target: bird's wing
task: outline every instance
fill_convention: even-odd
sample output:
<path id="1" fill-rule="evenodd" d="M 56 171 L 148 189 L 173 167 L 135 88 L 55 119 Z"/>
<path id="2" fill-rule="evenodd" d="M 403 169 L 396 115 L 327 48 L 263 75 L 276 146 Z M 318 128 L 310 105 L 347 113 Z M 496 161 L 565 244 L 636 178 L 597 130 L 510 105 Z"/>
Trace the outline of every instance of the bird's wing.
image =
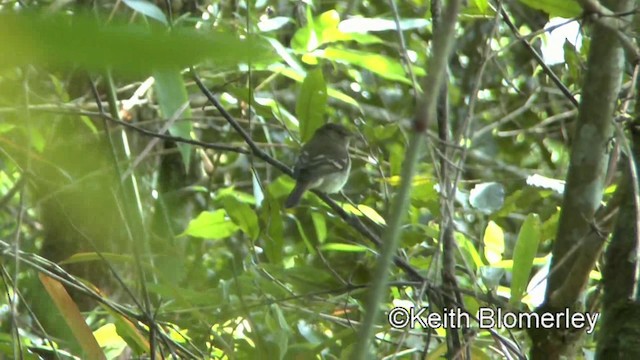
<path id="1" fill-rule="evenodd" d="M 299 157 L 295 167 L 295 175 L 298 180 L 301 176 L 311 180 L 319 176 L 322 176 L 327 174 L 344 170 L 349 164 L 349 157 L 338 157 L 327 156 L 327 154 L 311 156 L 307 151 L 303 150 Z"/>

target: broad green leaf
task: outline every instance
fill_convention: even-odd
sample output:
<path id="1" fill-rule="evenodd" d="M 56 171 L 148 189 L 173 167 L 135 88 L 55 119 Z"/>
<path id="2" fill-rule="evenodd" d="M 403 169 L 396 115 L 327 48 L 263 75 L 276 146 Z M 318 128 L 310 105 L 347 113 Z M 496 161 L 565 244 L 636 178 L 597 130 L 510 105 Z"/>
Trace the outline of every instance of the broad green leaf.
<path id="1" fill-rule="evenodd" d="M 380 225 L 386 225 L 386 221 L 385 220 L 377 211 L 370 207 L 362 204 L 359 204 L 357 207 L 362 213 L 363 214 L 372 221 Z"/>
<path id="2" fill-rule="evenodd" d="M 126 341 L 121 337 L 117 333 L 115 324 L 111 323 L 107 323 L 99 328 L 93 332 L 93 334 L 101 348 L 105 349 L 105 354 L 107 358 L 111 359 L 115 358 L 120 355 L 127 345 Z"/>
<path id="3" fill-rule="evenodd" d="M 152 3 L 144 0 L 122 0 L 126 5 L 132 9 L 146 16 L 157 20 L 165 25 L 168 25 L 168 21 L 165 15 L 162 10 Z"/>
<path id="4" fill-rule="evenodd" d="M 218 32 L 199 30 L 188 28 L 175 28 L 171 31 L 153 31 L 145 25 L 116 23 L 105 25 L 98 22 L 91 16 L 75 14 L 72 22 L 64 16 L 40 16 L 33 14 L 0 14 L 0 69 L 28 64 L 35 65 L 77 67 L 103 72 L 106 67 L 118 72 L 147 75 L 154 69 L 181 69 L 210 59 L 219 68 L 237 68 L 239 64 L 269 64 L 277 60 L 277 56 L 266 40 L 257 36 L 248 36 L 242 38 L 231 32 Z"/>
<path id="5" fill-rule="evenodd" d="M 358 66 L 370 71 L 382 77 L 387 79 L 401 82 L 409 85 L 411 82 L 407 77 L 403 68 L 400 62 L 396 60 L 386 56 L 374 53 L 331 47 L 327 47 L 326 49 L 316 50 L 312 54 L 317 57 L 335 61 L 340 61 Z M 424 70 L 418 67 L 414 67 L 413 69 L 416 76 L 422 76 L 425 74 Z"/>
<path id="6" fill-rule="evenodd" d="M 520 0 L 521 2 L 534 9 L 541 10 L 549 14 L 550 17 L 555 17 L 572 18 L 580 16 L 583 10 L 575 0 Z"/>
<path id="7" fill-rule="evenodd" d="M 188 96 L 183 78 L 179 70 L 175 68 L 154 71 L 154 77 L 155 81 L 154 86 L 156 91 L 161 114 L 166 121 L 173 121 L 168 130 L 171 135 L 184 138 L 191 138 L 192 125 L 192 121 L 180 121 L 180 119 L 192 119 L 191 111 L 189 106 L 183 107 L 190 102 Z M 192 146 L 184 143 L 178 143 L 177 146 L 180 152 L 186 172 L 190 164 Z"/>
<path id="8" fill-rule="evenodd" d="M 502 260 L 502 256 L 504 252 L 505 247 L 504 242 L 504 233 L 501 227 L 494 222 L 490 221 L 487 226 L 483 237 L 484 249 L 484 254 L 489 264 L 493 264 L 498 262 Z"/>
<path id="9" fill-rule="evenodd" d="M 311 216 L 314 226 L 318 242 L 321 244 L 325 242 L 327 235 L 327 231 L 326 220 L 322 213 L 315 212 L 311 212 Z"/>
<path id="10" fill-rule="evenodd" d="M 241 191 L 237 191 L 233 186 L 225 188 L 218 190 L 216 198 L 220 199 L 226 196 L 233 196 L 239 201 L 247 204 L 254 205 L 256 204 L 255 197 L 251 195 Z M 210 191 L 206 190 L 207 194 Z"/>
<path id="11" fill-rule="evenodd" d="M 322 29 L 336 28 L 340 22 L 340 17 L 339 13 L 335 10 L 329 10 L 319 15 L 316 24 Z"/>
<path id="12" fill-rule="evenodd" d="M 513 262 L 510 303 L 515 306 L 518 305 L 527 286 L 533 264 L 533 261 L 536 255 L 541 236 L 541 227 L 540 220 L 537 214 L 529 214 L 523 223 L 521 228 L 515 245 L 513 257 Z"/>
<path id="13" fill-rule="evenodd" d="M 248 236 L 255 241 L 258 237 L 260 233 L 260 230 L 257 216 L 253 209 L 247 204 L 239 200 L 234 196 L 229 195 L 222 197 L 221 201 L 226 212 L 238 227 Z"/>
<path id="14" fill-rule="evenodd" d="M 343 203 L 341 205 L 344 211 L 345 211 L 349 214 L 352 214 L 358 216 L 363 216 L 363 213 L 355 207 L 352 205 L 348 203 Z"/>
<path id="15" fill-rule="evenodd" d="M 300 125 L 300 134 L 302 142 L 307 142 L 312 136 L 316 129 L 323 125 L 324 121 L 324 116 L 327 103 L 327 87 L 322 73 L 322 69 L 319 67 L 308 73 L 302 85 L 296 104 L 296 112 Z"/>
<path id="16" fill-rule="evenodd" d="M 214 211 L 204 211 L 198 215 L 195 219 L 191 220 L 186 229 L 180 236 L 191 236 L 199 238 L 217 239 L 221 239 L 229 237 L 238 230 L 237 225 L 227 218 L 226 210 L 221 209 Z"/>

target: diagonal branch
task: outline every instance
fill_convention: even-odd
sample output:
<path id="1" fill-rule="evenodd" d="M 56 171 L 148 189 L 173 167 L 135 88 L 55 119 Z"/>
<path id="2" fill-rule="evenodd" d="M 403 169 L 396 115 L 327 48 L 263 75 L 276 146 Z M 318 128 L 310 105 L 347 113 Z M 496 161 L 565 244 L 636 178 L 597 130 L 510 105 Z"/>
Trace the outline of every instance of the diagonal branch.
<path id="1" fill-rule="evenodd" d="M 271 156 L 260 148 L 239 124 L 237 120 L 225 109 L 215 97 L 213 93 L 206 87 L 193 68 L 191 72 L 192 77 L 201 91 L 233 128 L 243 139 L 249 147 L 251 154 L 257 157 L 276 168 L 288 176 L 293 176 L 293 171 L 288 166 Z M 375 244 L 377 248 L 381 248 L 383 243 L 379 236 L 358 218 L 349 214 L 339 205 L 327 195 L 315 190 L 311 190 L 325 202 L 333 211 L 336 214 L 357 231 Z M 408 274 L 411 280 L 420 281 L 425 281 L 425 279 L 419 272 L 403 259 L 394 255 L 394 263 L 400 268 Z"/>

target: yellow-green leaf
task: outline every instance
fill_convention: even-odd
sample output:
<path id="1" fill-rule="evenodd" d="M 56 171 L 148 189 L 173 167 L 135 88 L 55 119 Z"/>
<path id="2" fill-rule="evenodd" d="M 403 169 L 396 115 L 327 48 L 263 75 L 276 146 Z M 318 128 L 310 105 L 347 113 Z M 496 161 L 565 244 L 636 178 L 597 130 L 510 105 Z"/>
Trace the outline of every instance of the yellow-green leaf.
<path id="1" fill-rule="evenodd" d="M 199 214 L 196 219 L 191 220 L 186 230 L 180 235 L 185 236 L 191 236 L 200 238 L 217 239 L 222 239 L 231 236 L 234 232 L 238 230 L 238 226 L 229 219 L 225 210 L 221 209 L 214 211 L 205 211 Z"/>
<path id="2" fill-rule="evenodd" d="M 502 259 L 502 255 L 504 251 L 504 233 L 501 227 L 491 220 L 486 227 L 483 239 L 484 247 L 484 254 L 489 264 L 493 264 L 498 262 Z"/>

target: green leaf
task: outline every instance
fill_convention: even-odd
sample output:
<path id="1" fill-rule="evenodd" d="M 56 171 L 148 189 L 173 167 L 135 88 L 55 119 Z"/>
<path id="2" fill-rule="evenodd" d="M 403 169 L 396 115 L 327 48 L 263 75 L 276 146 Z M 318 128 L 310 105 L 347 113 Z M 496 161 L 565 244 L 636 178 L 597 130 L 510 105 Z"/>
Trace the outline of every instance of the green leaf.
<path id="1" fill-rule="evenodd" d="M 537 214 L 529 214 L 522 225 L 514 249 L 512 274 L 511 293 L 510 303 L 515 306 L 519 303 L 528 283 L 533 264 L 534 259 L 536 255 L 541 236 L 541 225 L 540 220 Z"/>
<path id="2" fill-rule="evenodd" d="M 257 239 L 260 233 L 258 218 L 253 209 L 247 204 L 239 200 L 234 196 L 229 195 L 222 197 L 221 201 L 225 210 L 230 217 L 239 228 L 254 241 Z"/>
<path id="3" fill-rule="evenodd" d="M 242 38 L 235 33 L 206 31 L 187 28 L 175 28 L 171 31 L 153 31 L 146 25 L 122 23 L 102 24 L 96 21 L 93 17 L 75 13 L 71 22 L 66 16 L 39 16 L 35 14 L 5 14 L 0 15 L 0 68 L 28 65 L 44 65 L 48 67 L 62 66 L 71 67 L 77 66 L 94 71 L 102 71 L 106 68 L 110 68 L 118 72 L 147 75 L 154 69 L 180 69 L 211 59 L 217 68 L 238 68 L 239 64 L 251 63 L 255 66 L 259 64 L 270 64 L 278 60 L 273 48 L 262 37 L 246 35 Z"/>
<path id="4" fill-rule="evenodd" d="M 534 9 L 541 10 L 549 14 L 550 17 L 555 17 L 572 18 L 580 16 L 583 10 L 575 0 L 520 0 L 521 2 Z"/>
<path id="5" fill-rule="evenodd" d="M 314 226 L 318 242 L 323 244 L 326 239 L 327 235 L 327 231 L 326 220 L 324 216 L 321 213 L 313 212 L 312 211 L 311 216 Z"/>
<path id="6" fill-rule="evenodd" d="M 360 203 L 357 207 L 358 210 L 362 212 L 362 214 L 368 218 L 372 221 L 380 225 L 386 225 L 386 222 L 382 216 L 376 211 L 372 208 L 368 206 L 361 204 Z"/>
<path id="7" fill-rule="evenodd" d="M 406 76 L 404 69 L 400 62 L 389 57 L 369 52 L 364 52 L 355 50 L 343 49 L 332 47 L 327 47 L 326 49 L 314 51 L 312 54 L 317 57 L 335 61 L 340 61 L 358 66 L 370 71 L 386 79 L 397 81 L 407 84 L 411 84 L 411 82 Z M 424 70 L 418 67 L 414 67 L 413 70 L 416 76 L 421 76 L 425 75 Z"/>
<path id="8" fill-rule="evenodd" d="M 154 71 L 154 77 L 155 81 L 154 86 L 156 91 L 161 114 L 168 121 L 173 121 L 168 130 L 172 136 L 187 138 L 191 138 L 192 125 L 192 121 L 179 121 L 180 118 L 188 119 L 192 118 L 190 107 L 184 105 L 190 103 L 183 78 L 178 68 Z M 184 143 L 178 143 L 177 146 L 180 152 L 186 172 L 188 170 L 190 163 L 192 146 Z"/>
<path id="9" fill-rule="evenodd" d="M 124 339 L 117 334 L 116 328 L 115 324 L 111 323 L 107 323 L 102 326 L 93 332 L 93 334 L 97 341 L 100 347 L 105 350 L 105 355 L 107 355 L 109 359 L 117 358 L 122 352 L 126 348 L 127 344 Z"/>
<path id="10" fill-rule="evenodd" d="M 324 117 L 327 101 L 327 87 L 322 73 L 322 69 L 319 67 L 308 73 L 302 85 L 296 106 L 296 112 L 300 125 L 300 135 L 303 142 L 309 141 L 316 129 L 323 125 L 324 121 Z"/>
<path id="11" fill-rule="evenodd" d="M 487 0 L 472 0 L 469 6 L 478 9 L 479 13 L 484 14 L 486 14 L 488 9 L 489 9 L 489 5 Z"/>
<path id="12" fill-rule="evenodd" d="M 168 25 L 168 21 L 164 13 L 154 4 L 144 0 L 122 0 L 126 5 L 132 9 L 146 16 L 157 20 L 165 25 Z"/>
<path id="13" fill-rule="evenodd" d="M 229 237 L 238 230 L 237 225 L 227 218 L 226 210 L 221 209 L 214 211 L 204 211 L 198 215 L 196 219 L 191 220 L 186 229 L 180 236 L 191 236 L 199 238 L 218 239 L 223 239 Z"/>
<path id="14" fill-rule="evenodd" d="M 504 243 L 504 233 L 501 227 L 491 220 L 486 227 L 483 239 L 484 247 L 484 254 L 489 264 L 493 264 L 498 262 L 502 260 L 502 256 L 505 248 Z"/>

